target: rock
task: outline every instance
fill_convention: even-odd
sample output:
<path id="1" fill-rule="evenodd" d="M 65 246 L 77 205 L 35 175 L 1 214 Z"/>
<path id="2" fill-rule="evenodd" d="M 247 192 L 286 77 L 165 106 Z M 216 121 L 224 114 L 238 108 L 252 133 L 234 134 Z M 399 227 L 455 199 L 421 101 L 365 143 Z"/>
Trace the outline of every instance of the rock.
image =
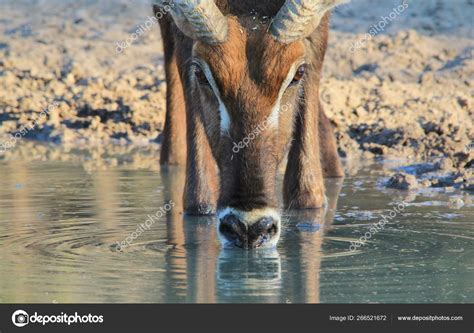
<path id="1" fill-rule="evenodd" d="M 452 198 L 454 199 L 450 199 L 449 203 L 449 207 L 455 209 L 459 209 L 463 207 L 465 203 L 464 202 L 461 198 Z"/>
<path id="2" fill-rule="evenodd" d="M 391 188 L 403 190 L 413 190 L 419 188 L 419 185 L 417 180 L 415 176 L 407 174 L 401 173 L 397 173 L 393 175 L 392 175 L 386 184 L 386 187 Z"/>

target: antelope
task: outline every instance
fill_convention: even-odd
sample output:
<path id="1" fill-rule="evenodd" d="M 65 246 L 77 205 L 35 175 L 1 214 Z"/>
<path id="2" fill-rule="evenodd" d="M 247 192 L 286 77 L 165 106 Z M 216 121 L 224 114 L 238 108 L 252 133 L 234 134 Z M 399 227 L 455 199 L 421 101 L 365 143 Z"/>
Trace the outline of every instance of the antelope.
<path id="1" fill-rule="evenodd" d="M 330 9 L 348 0 L 154 0 L 154 13 L 163 12 L 163 5 L 169 9 L 160 22 L 163 43 L 167 90 L 166 115 L 160 159 L 162 165 L 186 165 L 186 178 L 183 199 L 185 213 L 192 215 L 217 214 L 217 230 L 222 245 L 247 249 L 276 246 L 281 233 L 281 222 L 276 185 L 279 166 L 286 162 L 283 184 L 283 201 L 286 209 L 318 209 L 326 205 L 323 177 L 343 177 L 344 173 L 339 158 L 332 125 L 323 110 L 319 95 L 321 71 L 328 40 Z M 238 142 L 247 142 L 241 149 L 235 149 Z"/>

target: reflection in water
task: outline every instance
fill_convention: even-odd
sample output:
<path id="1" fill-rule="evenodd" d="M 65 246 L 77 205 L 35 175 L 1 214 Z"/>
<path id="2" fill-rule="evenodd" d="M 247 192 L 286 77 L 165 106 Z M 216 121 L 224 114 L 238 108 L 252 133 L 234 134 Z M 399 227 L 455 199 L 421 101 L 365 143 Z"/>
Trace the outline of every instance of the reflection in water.
<path id="1" fill-rule="evenodd" d="M 213 217 L 183 217 L 182 211 L 174 210 L 167 217 L 168 243 L 174 246 L 167 254 L 168 274 L 173 294 L 181 296 L 187 302 L 207 303 L 222 302 L 282 302 L 289 301 L 282 294 L 282 282 L 281 259 L 277 249 L 267 249 L 256 251 L 243 251 L 239 249 L 219 249 Z M 328 208 L 319 210 L 293 211 L 288 212 L 287 224 L 297 220 L 306 225 L 321 225 L 320 232 L 306 232 L 300 234 L 301 239 L 299 251 L 300 264 L 306 268 L 300 277 L 301 283 L 295 281 L 295 285 L 301 285 L 301 290 L 295 293 L 302 296 L 297 302 L 319 302 L 319 268 L 321 260 L 321 247 L 325 225 L 331 225 L 337 205 L 337 199 L 342 186 L 342 180 L 330 180 L 328 184 Z M 162 173 L 165 201 L 173 200 L 177 203 L 176 207 L 182 207 L 182 191 L 185 180 L 184 170 L 179 168 L 166 168 Z M 185 244 L 192 244 L 190 249 Z"/>
<path id="2" fill-rule="evenodd" d="M 219 296 L 219 302 L 239 302 L 244 298 L 246 302 L 279 302 L 279 295 L 282 283 L 281 260 L 279 253 L 276 249 L 272 249 L 257 251 L 247 251 L 226 249 L 222 251 L 219 257 L 216 271 L 217 275 L 217 293 Z"/>
<path id="3" fill-rule="evenodd" d="M 374 190 L 377 166 L 373 166 L 344 181 L 327 180 L 329 205 L 326 210 L 284 211 L 284 230 L 277 248 L 252 251 L 220 249 L 216 234 L 214 218 L 185 216 L 182 211 L 182 193 L 184 185 L 184 169 L 169 168 L 156 172 L 121 167 L 87 173 L 79 164 L 68 162 L 28 162 L 19 160 L 0 162 L 0 302 L 275 302 L 310 303 L 327 302 L 470 302 L 474 301 L 473 271 L 474 213 L 470 204 L 454 212 L 443 206 L 408 206 L 405 212 L 356 252 L 349 252 L 350 241 L 359 238 L 393 202 L 403 200 L 402 192 Z M 171 200 L 176 203 L 176 207 L 121 252 L 115 249 L 116 242 L 124 239 L 161 206 Z M 436 194 L 436 202 L 451 199 L 441 194 Z"/>

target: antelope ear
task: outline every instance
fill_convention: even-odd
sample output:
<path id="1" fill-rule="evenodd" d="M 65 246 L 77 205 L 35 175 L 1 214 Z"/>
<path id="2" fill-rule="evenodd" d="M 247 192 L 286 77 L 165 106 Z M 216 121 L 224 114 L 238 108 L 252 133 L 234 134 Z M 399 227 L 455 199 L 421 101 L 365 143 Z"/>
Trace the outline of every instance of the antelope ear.
<path id="1" fill-rule="evenodd" d="M 269 31 L 279 42 L 287 44 L 306 38 L 319 26 L 321 20 L 328 11 L 337 6 L 350 1 L 351 0 L 287 0 L 275 17 Z"/>

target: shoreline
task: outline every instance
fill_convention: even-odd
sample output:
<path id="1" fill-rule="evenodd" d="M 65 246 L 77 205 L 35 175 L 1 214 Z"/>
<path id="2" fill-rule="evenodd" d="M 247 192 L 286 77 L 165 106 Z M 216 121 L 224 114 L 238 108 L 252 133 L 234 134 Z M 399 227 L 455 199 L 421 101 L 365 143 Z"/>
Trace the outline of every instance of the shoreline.
<path id="1" fill-rule="evenodd" d="M 474 34 L 468 12 L 474 10 L 474 4 L 469 0 L 446 3 L 430 0 L 419 2 L 407 1 L 407 8 L 391 20 L 384 29 L 365 41 L 364 46 L 351 52 L 350 46 L 360 41 L 381 18 L 390 14 L 397 1 L 380 4 L 373 0 L 361 0 L 338 8 L 332 16 L 329 48 L 323 67 L 320 96 L 326 112 L 335 127 L 340 155 L 348 161 L 347 166 L 364 160 L 400 158 L 422 164 L 432 163 L 440 166 L 438 178 L 450 176 L 454 180 L 445 184 L 471 190 L 474 185 L 473 165 L 474 151 L 470 148 L 474 139 L 474 59 Z M 121 0 L 114 4 L 92 1 L 48 1 L 23 0 L 5 5 L 0 17 L 0 137 L 6 138 L 17 133 L 37 119 L 34 127 L 21 138 L 61 144 L 66 150 L 89 145 L 144 147 L 157 151 L 164 124 L 166 89 L 159 27 L 154 24 L 122 52 L 116 52 L 116 43 L 125 40 L 153 14 L 147 0 L 133 2 Z M 421 172 L 394 174 L 393 186 L 439 186 L 439 182 L 426 183 Z M 41 112 L 53 102 L 57 102 L 57 107 L 39 120 Z M 451 14 L 449 22 L 442 18 Z"/>

